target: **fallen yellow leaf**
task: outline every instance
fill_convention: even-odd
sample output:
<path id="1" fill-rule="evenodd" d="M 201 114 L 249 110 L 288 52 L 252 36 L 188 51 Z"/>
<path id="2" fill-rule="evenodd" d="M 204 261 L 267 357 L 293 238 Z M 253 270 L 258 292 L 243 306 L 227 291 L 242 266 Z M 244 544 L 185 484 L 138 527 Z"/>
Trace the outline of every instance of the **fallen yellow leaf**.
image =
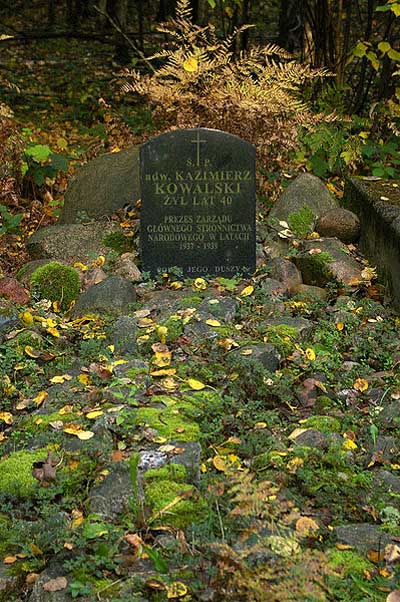
<path id="1" fill-rule="evenodd" d="M 250 285 L 246 287 L 240 292 L 240 296 L 244 297 L 249 296 L 254 292 L 254 286 Z"/>
<path id="2" fill-rule="evenodd" d="M 170 585 L 166 585 L 167 591 L 167 598 L 170 599 L 175 599 L 180 598 L 186 596 L 188 589 L 184 583 L 180 582 L 174 582 Z"/>
<path id="3" fill-rule="evenodd" d="M 314 532 L 319 530 L 319 525 L 312 518 L 306 517 L 301 517 L 297 520 L 295 528 L 301 537 L 307 537 Z"/>
<path id="4" fill-rule="evenodd" d="M 183 285 L 182 282 L 176 281 L 174 281 L 170 283 L 169 287 L 174 290 L 178 290 L 178 289 L 182 288 Z"/>
<path id="5" fill-rule="evenodd" d="M 85 386 L 89 386 L 92 382 L 90 376 L 87 374 L 81 373 L 77 378 L 78 382 Z"/>
<path id="6" fill-rule="evenodd" d="M 82 512 L 78 510 L 73 510 L 71 513 L 72 522 L 71 523 L 71 529 L 75 529 L 76 528 L 84 522 L 84 518 Z"/>
<path id="7" fill-rule="evenodd" d="M 39 392 L 33 400 L 36 405 L 39 406 L 41 405 L 48 396 L 48 393 L 45 391 L 43 390 Z"/>
<path id="8" fill-rule="evenodd" d="M 86 418 L 91 419 L 95 419 L 100 416 L 103 415 L 104 412 L 101 410 L 94 410 L 86 414 Z"/>
<path id="9" fill-rule="evenodd" d="M 206 386 L 205 384 L 200 381 L 197 380 L 192 378 L 190 378 L 187 380 L 187 384 L 194 390 L 201 390 L 205 388 Z"/>
<path id="10" fill-rule="evenodd" d="M 34 359 L 35 359 L 39 358 L 41 354 L 41 351 L 38 350 L 29 345 L 28 345 L 24 347 L 25 354 Z"/>
<path id="11" fill-rule="evenodd" d="M 176 374 L 176 369 L 174 368 L 163 368 L 165 369 L 156 370 L 151 372 L 150 374 L 153 376 L 172 376 Z"/>
<path id="12" fill-rule="evenodd" d="M 26 311 L 19 314 L 19 318 L 23 325 L 27 327 L 31 327 L 34 322 L 34 319 L 32 313 L 28 311 Z"/>
<path id="13" fill-rule="evenodd" d="M 214 319 L 207 319 L 205 323 L 210 326 L 217 327 L 221 326 L 221 324 L 218 320 Z"/>
<path id="14" fill-rule="evenodd" d="M 311 429 L 297 428 L 288 436 L 288 439 L 293 440 L 294 440 L 302 434 Z"/>
<path id="15" fill-rule="evenodd" d="M 88 266 L 80 262 L 75 262 L 73 265 L 73 267 L 80 269 L 82 271 L 86 271 L 88 270 Z"/>
<path id="16" fill-rule="evenodd" d="M 368 381 L 362 378 L 357 378 L 353 385 L 354 389 L 358 390 L 361 392 L 363 392 L 367 390 L 369 386 Z"/>
<path id="17" fill-rule="evenodd" d="M 13 422 L 13 417 L 11 413 L 7 412 L 0 412 L 0 421 L 2 421 L 9 425 L 11 425 Z"/>
<path id="18" fill-rule="evenodd" d="M 355 442 L 348 438 L 345 438 L 345 439 L 343 443 L 343 448 L 348 450 L 352 450 L 357 449 L 358 446 L 357 445 Z"/>
<path id="19" fill-rule="evenodd" d="M 353 548 L 354 547 L 348 544 L 336 543 L 335 546 L 337 549 L 342 550 L 352 550 Z"/>
<path id="20" fill-rule="evenodd" d="M 177 383 L 173 378 L 169 377 L 165 378 L 164 378 L 161 383 L 163 387 L 167 389 L 172 390 L 176 389 L 177 385 Z"/>
<path id="21" fill-rule="evenodd" d="M 213 465 L 218 471 L 222 472 L 226 472 L 227 468 L 227 466 L 225 460 L 225 459 L 218 455 L 217 455 L 213 457 L 212 461 Z"/>
<path id="22" fill-rule="evenodd" d="M 51 382 L 55 384 L 61 384 L 65 382 L 65 381 L 69 381 L 73 378 L 71 377 L 73 376 L 66 374 L 63 375 L 55 376 L 50 379 L 50 383 Z"/>
<path id="23" fill-rule="evenodd" d="M 16 562 L 17 558 L 16 556 L 7 556 L 3 559 L 3 563 L 8 565 L 13 564 Z"/>
<path id="24" fill-rule="evenodd" d="M 50 334 L 57 338 L 60 337 L 60 334 L 58 330 L 54 327 L 48 327 L 47 330 Z"/>
<path id="25" fill-rule="evenodd" d="M 313 349 L 312 348 L 308 348 L 305 350 L 305 354 L 306 358 L 310 361 L 314 361 L 316 359 L 316 355 Z"/>
<path id="26" fill-rule="evenodd" d="M 202 278 L 196 278 L 193 283 L 193 288 L 197 290 L 205 290 L 207 287 L 207 282 Z"/>
<path id="27" fill-rule="evenodd" d="M 77 433 L 77 437 L 81 440 L 87 440 L 91 439 L 94 435 L 94 432 L 90 431 L 82 431 Z"/>

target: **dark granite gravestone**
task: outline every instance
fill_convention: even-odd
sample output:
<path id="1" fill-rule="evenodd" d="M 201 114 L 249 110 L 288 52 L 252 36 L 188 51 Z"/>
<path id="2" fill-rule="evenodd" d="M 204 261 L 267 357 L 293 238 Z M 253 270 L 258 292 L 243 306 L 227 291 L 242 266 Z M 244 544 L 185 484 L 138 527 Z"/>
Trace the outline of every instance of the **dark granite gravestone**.
<path id="1" fill-rule="evenodd" d="M 206 275 L 232 276 L 238 273 L 251 276 L 255 269 L 255 146 L 233 135 L 217 130 L 199 128 L 169 132 L 154 138 L 141 146 L 141 247 L 143 270 L 155 275 L 169 271 L 176 267 L 182 269 L 184 274 L 193 278 Z"/>

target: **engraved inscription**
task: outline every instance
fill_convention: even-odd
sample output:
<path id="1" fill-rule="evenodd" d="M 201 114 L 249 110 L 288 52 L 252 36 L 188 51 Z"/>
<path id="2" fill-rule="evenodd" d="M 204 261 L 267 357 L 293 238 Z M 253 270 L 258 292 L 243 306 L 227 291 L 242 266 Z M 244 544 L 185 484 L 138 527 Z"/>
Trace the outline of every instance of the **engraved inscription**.
<path id="1" fill-rule="evenodd" d="M 216 130 L 199 129 L 177 131 L 164 134 L 144 145 L 141 168 L 142 186 L 142 201 L 141 234 L 145 269 L 147 264 L 153 273 L 165 272 L 174 267 L 181 267 L 188 275 L 211 274 L 234 274 L 241 271 L 251 272 L 255 262 L 255 187 L 254 148 L 237 138 Z"/>

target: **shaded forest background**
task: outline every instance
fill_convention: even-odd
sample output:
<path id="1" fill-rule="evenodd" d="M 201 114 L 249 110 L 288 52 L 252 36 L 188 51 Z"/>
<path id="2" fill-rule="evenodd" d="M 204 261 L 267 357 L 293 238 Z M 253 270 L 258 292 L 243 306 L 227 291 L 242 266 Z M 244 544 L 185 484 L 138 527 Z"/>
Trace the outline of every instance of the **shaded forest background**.
<path id="1" fill-rule="evenodd" d="M 0 268 L 8 273 L 24 260 L 24 240 L 32 231 L 57 219 L 67 184 L 77 165 L 105 151 L 115 151 L 173 127 L 215 126 L 246 138 L 257 146 L 259 198 L 266 211 L 290 178 L 304 169 L 326 179 L 333 193 L 342 195 L 344 176 L 356 173 L 381 178 L 399 178 L 400 84 L 400 3 L 396 0 L 205 0 L 152 0 L 42 0 L 7 2 L 0 0 Z"/>

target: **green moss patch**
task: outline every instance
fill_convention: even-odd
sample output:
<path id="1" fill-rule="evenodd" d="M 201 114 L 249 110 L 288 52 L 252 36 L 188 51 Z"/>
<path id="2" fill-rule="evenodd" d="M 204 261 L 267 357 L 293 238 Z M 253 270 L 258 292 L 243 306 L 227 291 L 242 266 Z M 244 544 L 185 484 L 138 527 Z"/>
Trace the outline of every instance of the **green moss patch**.
<path id="1" fill-rule="evenodd" d="M 341 425 L 339 420 L 333 417 L 324 415 L 315 415 L 307 419 L 303 424 L 304 428 L 309 428 L 316 429 L 320 431 L 328 433 L 333 432 L 340 432 L 341 428 Z"/>
<path id="2" fill-rule="evenodd" d="M 169 464 L 159 469 L 152 469 L 145 472 L 144 479 L 145 501 L 151 512 L 150 522 L 154 524 L 168 524 L 176 528 L 184 529 L 191 524 L 200 521 L 204 519 L 207 511 L 207 504 L 204 499 L 200 497 L 196 489 L 191 485 L 185 483 L 186 473 L 185 466 Z"/>
<path id="3" fill-rule="evenodd" d="M 160 436 L 168 440 L 175 439 L 182 441 L 195 441 L 199 439 L 200 435 L 200 429 L 198 424 L 189 418 L 187 414 L 188 408 L 186 404 L 179 403 L 170 407 L 164 409 L 160 408 L 142 408 L 137 411 L 135 418 L 136 425 L 143 424 L 157 430 Z"/>
<path id="4" fill-rule="evenodd" d="M 53 302 L 58 302 L 63 310 L 67 310 L 73 301 L 78 297 L 80 286 L 80 280 L 77 271 L 73 268 L 57 262 L 52 262 L 36 269 L 33 273 L 30 280 L 32 291 L 42 299 L 48 299 Z"/>
<path id="5" fill-rule="evenodd" d="M 287 221 L 290 228 L 292 232 L 301 238 L 306 238 L 308 234 L 312 232 L 315 219 L 315 215 L 311 208 L 306 205 L 296 212 L 291 213 L 288 217 Z"/>
<path id="6" fill-rule="evenodd" d="M 124 235 L 122 231 L 114 231 L 105 236 L 103 240 L 103 244 L 119 254 L 123 254 L 132 250 L 132 240 Z"/>
<path id="7" fill-rule="evenodd" d="M 9 457 L 0 461 L 0 493 L 23 498 L 29 497 L 37 486 L 38 482 L 32 475 L 32 471 L 33 463 L 39 460 L 46 458 L 47 454 L 47 449 L 41 449 L 33 452 L 25 451 L 20 451 L 12 453 Z"/>

